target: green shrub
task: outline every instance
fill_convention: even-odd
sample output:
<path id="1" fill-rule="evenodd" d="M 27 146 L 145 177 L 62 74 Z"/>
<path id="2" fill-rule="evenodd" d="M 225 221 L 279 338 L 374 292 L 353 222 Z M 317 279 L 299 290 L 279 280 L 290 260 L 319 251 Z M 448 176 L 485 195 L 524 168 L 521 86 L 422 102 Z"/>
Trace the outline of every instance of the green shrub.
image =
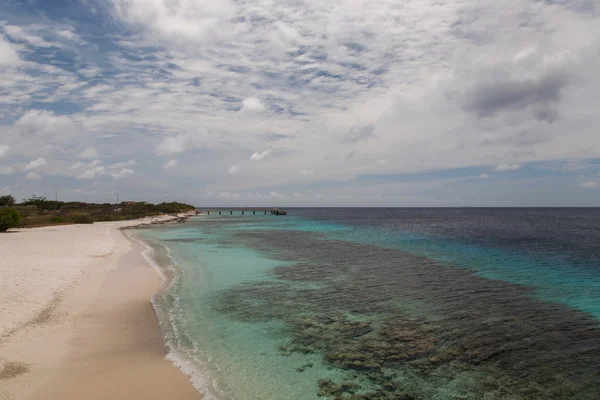
<path id="1" fill-rule="evenodd" d="M 56 216 L 52 218 L 52 222 L 55 223 L 61 223 L 63 222 L 63 218 L 60 216 Z"/>
<path id="2" fill-rule="evenodd" d="M 94 222 L 93 218 L 88 214 L 84 214 L 80 215 L 74 215 L 72 219 L 75 224 L 93 224 Z"/>
<path id="3" fill-rule="evenodd" d="M 45 210 L 52 210 L 59 209 L 65 202 L 47 200 L 45 196 L 38 196 L 34 194 L 32 197 L 23 200 L 22 204 L 26 206 L 35 206 L 40 209 Z"/>
<path id="4" fill-rule="evenodd" d="M 22 220 L 21 214 L 17 210 L 10 208 L 2 208 L 0 211 L 0 232 L 6 232 L 10 228 L 14 227 L 18 227 Z"/>
<path id="5" fill-rule="evenodd" d="M 4 196 L 0 196 L 0 206 L 6 206 L 10 207 L 14 206 L 16 202 L 14 197 L 11 195 L 6 195 Z"/>

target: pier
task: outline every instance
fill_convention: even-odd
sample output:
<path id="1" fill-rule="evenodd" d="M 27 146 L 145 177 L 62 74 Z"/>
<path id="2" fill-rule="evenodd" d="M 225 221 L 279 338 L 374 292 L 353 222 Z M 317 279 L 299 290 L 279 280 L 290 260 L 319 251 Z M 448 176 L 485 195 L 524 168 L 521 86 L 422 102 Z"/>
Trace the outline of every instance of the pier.
<path id="1" fill-rule="evenodd" d="M 265 208 L 261 207 L 255 208 L 250 208 L 246 207 L 242 208 L 228 207 L 230 208 L 211 208 L 199 209 L 198 213 L 199 212 L 205 213 L 208 215 L 227 215 L 231 216 L 236 215 L 266 215 L 270 214 L 279 216 L 280 215 L 287 215 L 287 212 L 282 209 L 278 208 Z"/>

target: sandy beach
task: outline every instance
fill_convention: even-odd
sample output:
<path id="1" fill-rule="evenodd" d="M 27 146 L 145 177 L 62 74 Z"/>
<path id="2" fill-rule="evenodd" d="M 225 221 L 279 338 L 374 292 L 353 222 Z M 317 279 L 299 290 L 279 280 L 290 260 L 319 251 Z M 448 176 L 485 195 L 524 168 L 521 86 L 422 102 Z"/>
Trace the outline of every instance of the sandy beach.
<path id="1" fill-rule="evenodd" d="M 165 352 L 150 297 L 160 287 L 161 279 L 141 255 L 144 247 L 128 238 L 121 228 L 147 223 L 164 221 L 174 217 L 163 216 L 144 220 L 47 227 L 10 232 L 0 236 L 0 368 L 0 398 L 9 400 L 34 399 L 129 399 L 135 397 L 150 399 L 200 399 L 186 376 L 165 359 Z"/>

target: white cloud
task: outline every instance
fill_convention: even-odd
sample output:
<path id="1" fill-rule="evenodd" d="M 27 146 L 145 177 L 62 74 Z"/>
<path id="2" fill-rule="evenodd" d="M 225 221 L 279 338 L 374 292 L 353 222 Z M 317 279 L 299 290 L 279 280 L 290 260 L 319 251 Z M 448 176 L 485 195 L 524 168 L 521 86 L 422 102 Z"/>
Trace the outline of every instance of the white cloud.
<path id="1" fill-rule="evenodd" d="M 312 170 L 306 169 L 302 169 L 300 173 L 300 175 L 305 176 L 311 175 L 315 172 Z"/>
<path id="2" fill-rule="evenodd" d="M 34 33 L 36 27 L 29 27 L 34 29 L 28 29 L 20 26 L 12 25 L 5 25 L 3 29 L 5 33 L 15 40 L 23 41 L 28 43 L 29 45 L 41 47 L 51 47 L 57 45 L 47 41 L 42 37 Z"/>
<path id="3" fill-rule="evenodd" d="M 242 107 L 240 111 L 245 112 L 243 111 L 250 112 L 261 112 L 265 110 L 265 106 L 263 104 L 258 98 L 254 97 L 250 97 L 245 99 L 242 101 Z"/>
<path id="4" fill-rule="evenodd" d="M 9 175 L 13 173 L 14 172 L 14 168 L 11 166 L 0 166 L 0 175 Z"/>
<path id="5" fill-rule="evenodd" d="M 253 161 L 260 161 L 264 159 L 270 155 L 272 151 L 269 149 L 260 153 L 256 152 L 251 155 L 250 159 Z"/>
<path id="6" fill-rule="evenodd" d="M 587 182 L 583 182 L 580 186 L 583 188 L 592 188 L 596 187 L 596 183 L 591 181 L 585 181 Z"/>
<path id="7" fill-rule="evenodd" d="M 87 195 L 94 195 L 98 193 L 96 190 L 87 190 L 79 188 L 75 189 L 70 190 L 73 191 L 71 192 Z"/>
<path id="8" fill-rule="evenodd" d="M 9 145 L 11 160 L 29 160 L 44 156 L 55 172 L 69 179 L 102 167 L 105 180 L 127 168 L 136 171 L 128 190 L 142 198 L 151 186 L 160 186 L 172 193 L 202 198 L 204 192 L 177 184 L 162 167 L 180 153 L 186 152 L 186 176 L 210 183 L 210 192 L 264 192 L 265 176 L 271 191 L 294 190 L 320 202 L 351 198 L 393 202 L 397 193 L 390 193 L 373 181 L 356 182 L 356 176 L 380 172 L 399 174 L 459 168 L 487 168 L 488 175 L 502 175 L 508 185 L 527 177 L 533 165 L 573 160 L 563 167 L 572 175 L 564 187 L 588 178 L 573 177 L 589 163 L 595 173 L 600 152 L 598 101 L 600 90 L 600 41 L 600 13 L 593 7 L 584 12 L 576 6 L 590 1 L 548 1 L 524 2 L 516 0 L 471 2 L 425 0 L 418 2 L 351 0 L 327 7 L 315 0 L 273 5 L 269 0 L 242 1 L 112 0 L 107 3 L 111 15 L 95 14 L 98 18 L 115 18 L 108 26 L 126 25 L 128 29 L 85 36 L 86 44 L 74 32 L 82 23 L 57 15 L 58 24 L 48 22 L 32 2 L 28 18 L 8 12 L 0 23 L 1 145 Z M 125 165 L 81 162 L 71 159 L 87 146 L 96 147 L 104 156 L 144 159 L 141 168 Z M 274 149 L 268 162 L 256 162 L 229 179 L 220 179 L 234 163 L 246 168 L 247 150 Z M 319 198 L 307 186 L 302 167 L 332 184 Z M 520 173 L 493 173 L 495 166 L 508 162 L 506 172 L 525 164 Z M 116 43 L 110 49 L 94 42 L 109 33 Z M 74 2 L 72 15 L 79 15 L 82 2 Z M 12 185 L 22 176 L 2 178 Z M 469 184 L 485 186 L 485 181 L 476 179 Z M 415 200 L 419 194 L 402 186 Z M 440 200 L 460 197 L 440 194 Z M 16 27 L 24 20 L 32 25 Z M 20 171 L 24 164 L 12 163 Z"/>
<path id="9" fill-rule="evenodd" d="M 341 141 L 343 143 L 353 144 L 359 142 L 368 140 L 372 138 L 378 138 L 374 133 L 376 127 L 372 124 L 368 124 L 363 126 L 353 126 L 349 133 L 344 136 Z"/>
<path id="10" fill-rule="evenodd" d="M 173 160 L 169 160 L 164 166 L 164 169 L 171 169 L 176 167 L 178 163 L 179 162 L 175 159 L 171 159 Z"/>
<path id="11" fill-rule="evenodd" d="M 101 166 L 93 168 L 87 170 L 78 177 L 80 179 L 85 180 L 89 180 L 94 179 L 103 175 L 107 172 L 106 171 L 105 167 Z"/>
<path id="12" fill-rule="evenodd" d="M 86 165 L 80 161 L 77 161 L 69 167 L 69 170 L 73 170 L 78 169 Z"/>
<path id="13" fill-rule="evenodd" d="M 120 169 L 138 165 L 137 161 L 135 160 L 130 160 L 123 162 L 119 162 L 111 165 L 106 168 L 110 169 Z"/>
<path id="14" fill-rule="evenodd" d="M 16 66 L 20 64 L 21 60 L 17 52 L 9 42 L 5 40 L 4 36 L 0 34 L 0 66 Z"/>
<path id="15" fill-rule="evenodd" d="M 222 192 L 217 196 L 224 198 L 228 200 L 238 199 L 241 197 L 239 193 L 231 192 Z"/>
<path id="16" fill-rule="evenodd" d="M 115 163 L 108 166 L 104 166 L 101 160 L 95 160 L 87 164 L 79 162 L 77 162 L 69 167 L 70 170 L 75 170 L 84 167 L 89 168 L 77 177 L 80 179 L 86 180 L 95 179 L 104 176 L 109 176 L 115 179 L 123 179 L 133 175 L 135 171 L 128 167 L 138 165 L 137 160 L 131 160 Z"/>
<path id="17" fill-rule="evenodd" d="M 31 109 L 25 112 L 13 125 L 13 130 L 17 132 L 21 137 L 27 138 L 35 136 L 50 136 L 55 142 L 63 138 L 71 136 L 78 131 L 77 125 L 69 116 L 56 116 L 53 111 Z"/>
<path id="18" fill-rule="evenodd" d="M 123 179 L 134 174 L 135 172 L 134 170 L 127 168 L 122 168 L 124 169 L 110 171 L 110 175 L 114 178 L 112 179 Z"/>
<path id="19" fill-rule="evenodd" d="M 99 155 L 96 149 L 91 147 L 84 150 L 83 150 L 79 156 L 80 159 L 94 159 L 99 157 Z"/>
<path id="20" fill-rule="evenodd" d="M 489 174 L 485 173 L 483 175 L 482 173 L 479 177 L 483 179 L 485 179 L 489 178 Z"/>
<path id="21" fill-rule="evenodd" d="M 156 146 L 157 153 L 160 155 L 171 155 L 180 153 L 186 150 L 186 148 L 189 142 L 189 136 L 184 134 L 183 135 L 171 136 L 165 137 L 161 143 Z"/>
<path id="22" fill-rule="evenodd" d="M 520 169 L 522 165 L 518 164 L 501 164 L 496 167 L 495 168 L 494 170 L 499 172 L 510 171 L 516 171 Z"/>
<path id="23" fill-rule="evenodd" d="M 38 158 L 38 159 L 30 161 L 24 168 L 25 171 L 29 171 L 40 167 L 42 166 L 46 166 L 47 165 L 47 161 L 43 158 Z"/>
<path id="24" fill-rule="evenodd" d="M 73 40 L 77 39 L 77 36 L 72 29 L 67 29 L 69 28 L 65 29 L 62 29 L 55 31 L 56 34 L 61 37 L 69 40 Z"/>
<path id="25" fill-rule="evenodd" d="M 32 180 L 39 180 L 41 179 L 41 175 L 37 173 L 33 172 L 29 172 L 26 176 L 25 179 Z"/>
<path id="26" fill-rule="evenodd" d="M 6 155 L 10 148 L 10 146 L 2 145 L 0 145 L 0 158 Z"/>
<path id="27" fill-rule="evenodd" d="M 239 169 L 240 168 L 236 165 L 231 165 L 233 166 L 230 166 L 228 170 L 229 174 L 235 174 Z"/>

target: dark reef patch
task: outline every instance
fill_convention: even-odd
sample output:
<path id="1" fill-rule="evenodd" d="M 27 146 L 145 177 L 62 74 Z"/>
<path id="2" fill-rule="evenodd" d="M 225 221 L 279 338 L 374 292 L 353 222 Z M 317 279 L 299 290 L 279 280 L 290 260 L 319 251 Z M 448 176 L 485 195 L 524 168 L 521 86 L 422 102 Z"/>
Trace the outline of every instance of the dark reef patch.
<path id="1" fill-rule="evenodd" d="M 409 399 L 422 400 L 434 398 L 487 399 L 597 399 L 600 392 L 600 331 L 597 321 L 589 315 L 560 304 L 541 301 L 532 297 L 531 288 L 480 277 L 471 272 L 400 251 L 369 245 L 328 239 L 315 233 L 298 231 L 250 230 L 234 234 L 226 246 L 250 246 L 283 263 L 272 271 L 274 279 L 261 282 L 247 282 L 222 292 L 214 300 L 214 308 L 236 320 L 250 322 L 274 320 L 284 322 L 287 344 L 278 349 L 283 356 L 297 352 L 320 355 L 328 366 L 345 371 L 347 379 L 339 382 L 324 380 L 315 383 L 317 395 L 334 399 Z M 317 289 L 309 286 L 316 282 L 320 284 Z"/>

